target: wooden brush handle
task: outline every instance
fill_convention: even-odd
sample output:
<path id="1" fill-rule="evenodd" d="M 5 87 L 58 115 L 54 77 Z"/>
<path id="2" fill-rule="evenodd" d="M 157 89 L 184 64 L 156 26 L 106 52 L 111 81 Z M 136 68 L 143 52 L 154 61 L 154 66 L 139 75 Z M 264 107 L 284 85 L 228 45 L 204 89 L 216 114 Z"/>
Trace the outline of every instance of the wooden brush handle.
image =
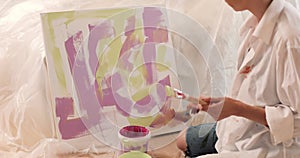
<path id="1" fill-rule="evenodd" d="M 188 96 L 186 99 L 192 103 L 197 104 L 205 105 L 208 104 L 204 101 L 198 98 L 196 98 Z"/>

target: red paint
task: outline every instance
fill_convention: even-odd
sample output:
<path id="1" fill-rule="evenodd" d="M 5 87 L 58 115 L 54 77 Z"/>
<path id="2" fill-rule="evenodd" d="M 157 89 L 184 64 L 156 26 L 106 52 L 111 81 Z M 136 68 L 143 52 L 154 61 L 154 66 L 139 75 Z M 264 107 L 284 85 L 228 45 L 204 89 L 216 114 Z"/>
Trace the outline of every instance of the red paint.
<path id="1" fill-rule="evenodd" d="M 125 126 L 127 127 L 123 127 L 120 131 L 120 134 L 123 136 L 130 138 L 143 137 L 149 134 L 149 130 L 147 128 L 140 126 Z"/>
<path id="2" fill-rule="evenodd" d="M 183 99 L 185 99 L 187 97 L 183 94 L 185 93 L 180 92 L 176 92 L 176 96 L 181 97 Z"/>
<path id="3" fill-rule="evenodd" d="M 250 73 L 253 67 L 253 65 L 251 66 L 245 66 L 241 72 L 239 73 L 242 74 L 246 74 Z"/>

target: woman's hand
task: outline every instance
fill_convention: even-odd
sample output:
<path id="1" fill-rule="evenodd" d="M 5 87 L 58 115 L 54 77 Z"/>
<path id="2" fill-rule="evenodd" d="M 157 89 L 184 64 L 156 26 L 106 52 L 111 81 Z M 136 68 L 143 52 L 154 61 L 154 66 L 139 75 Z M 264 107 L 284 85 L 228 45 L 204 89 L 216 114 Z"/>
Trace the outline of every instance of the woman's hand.
<path id="1" fill-rule="evenodd" d="M 188 105 L 190 106 L 188 107 L 192 109 L 192 112 L 199 111 L 205 111 L 211 115 L 214 119 L 218 121 L 233 115 L 246 118 L 262 124 L 268 126 L 266 119 L 264 107 L 252 106 L 244 103 L 238 100 L 229 97 L 219 98 L 201 97 L 199 98 L 203 101 L 207 103 L 205 104 L 197 104 L 199 105 L 192 104 Z"/>
<path id="2" fill-rule="evenodd" d="M 206 104 L 201 103 L 203 104 L 194 105 L 196 104 L 191 104 L 188 106 L 191 110 L 192 113 L 196 113 L 199 111 L 203 111 L 207 112 L 216 120 L 221 120 L 232 115 L 236 115 L 238 111 L 239 101 L 233 99 L 228 97 L 220 98 L 210 98 L 200 97 L 199 100 L 201 100 L 205 102 Z"/>
<path id="3" fill-rule="evenodd" d="M 202 106 L 202 109 L 200 110 L 208 112 L 215 120 L 219 120 L 218 121 L 233 115 L 238 115 L 240 109 L 241 109 L 243 105 L 240 101 L 227 97 L 223 97 L 225 98 L 200 98 L 208 104 L 204 105 L 200 105 Z"/>

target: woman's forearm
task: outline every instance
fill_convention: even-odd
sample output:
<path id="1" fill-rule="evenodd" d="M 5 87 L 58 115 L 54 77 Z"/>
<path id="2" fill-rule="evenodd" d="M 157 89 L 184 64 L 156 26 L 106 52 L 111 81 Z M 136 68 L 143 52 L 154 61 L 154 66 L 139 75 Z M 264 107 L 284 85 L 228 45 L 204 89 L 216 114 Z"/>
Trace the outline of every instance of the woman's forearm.
<path id="1" fill-rule="evenodd" d="M 265 109 L 262 107 L 255 106 L 251 106 L 242 102 L 240 102 L 240 105 L 238 111 L 236 115 L 242 117 L 246 118 L 261 124 L 267 126 L 268 128 L 268 122 L 267 124 Z"/>

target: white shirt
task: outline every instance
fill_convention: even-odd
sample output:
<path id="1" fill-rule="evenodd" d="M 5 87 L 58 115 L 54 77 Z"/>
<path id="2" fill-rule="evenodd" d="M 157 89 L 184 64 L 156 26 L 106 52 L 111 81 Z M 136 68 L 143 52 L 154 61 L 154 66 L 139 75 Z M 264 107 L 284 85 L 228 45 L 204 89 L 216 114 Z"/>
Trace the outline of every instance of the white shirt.
<path id="1" fill-rule="evenodd" d="M 265 107 L 267 121 L 269 128 L 250 120 L 240 117 L 232 116 L 221 121 L 217 125 L 217 134 L 219 139 L 216 146 L 219 153 L 250 153 L 250 157 L 286 158 L 300 157 L 300 115 L 296 113 L 300 111 L 300 13 L 288 3 L 283 0 L 273 0 L 258 24 L 257 17 L 252 16 L 245 22 L 241 29 L 241 35 L 245 36 L 239 51 L 238 64 L 238 72 L 235 77 L 232 92 L 232 97 L 242 101 L 250 105 L 260 106 Z M 242 158 L 248 155 L 239 154 Z"/>

